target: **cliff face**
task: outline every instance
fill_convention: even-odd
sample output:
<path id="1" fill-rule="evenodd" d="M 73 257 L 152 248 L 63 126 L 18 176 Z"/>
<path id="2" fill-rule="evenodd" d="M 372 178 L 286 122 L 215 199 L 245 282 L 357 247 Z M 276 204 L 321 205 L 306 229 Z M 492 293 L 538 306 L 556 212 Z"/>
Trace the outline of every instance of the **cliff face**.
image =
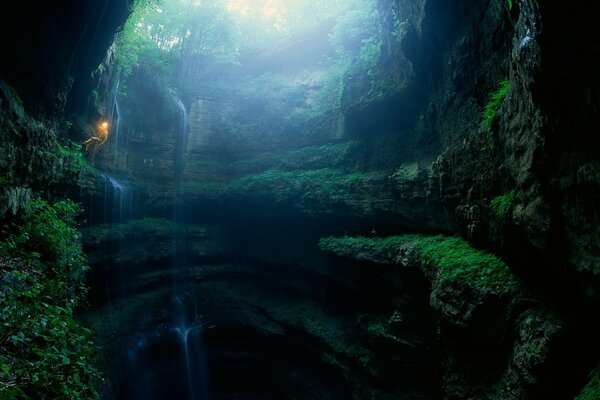
<path id="1" fill-rule="evenodd" d="M 10 62 L 3 62 L 0 66 L 0 76 L 12 86 L 23 100 L 26 110 L 35 117 L 51 119 L 59 118 L 68 100 L 72 109 L 79 112 L 84 112 L 88 94 L 93 85 L 89 77 L 102 60 L 115 32 L 125 21 L 129 13 L 128 8 L 132 2 L 126 1 L 109 0 L 81 2 L 77 1 L 64 1 L 59 4 L 49 3 L 39 4 L 13 3 L 4 5 L 1 18 L 0 47 Z"/>
<path id="2" fill-rule="evenodd" d="M 58 147 L 65 146 L 68 128 L 65 122 L 68 101 L 72 110 L 83 110 L 87 101 L 87 91 L 92 84 L 90 75 L 103 58 L 115 32 L 128 16 L 127 2 L 114 2 L 91 1 L 84 4 L 77 2 L 64 2 L 59 5 L 47 3 L 33 6 L 23 3 L 4 4 L 1 19 L 0 48 L 6 59 L 0 65 L 0 117 L 1 135 L 0 146 L 3 201 L 0 207 L 2 217 L 7 208 L 14 214 L 23 206 L 31 193 L 53 193 L 69 191 L 73 184 L 69 169 L 72 159 Z M 16 30 L 16 26 L 27 27 L 20 31 Z"/>

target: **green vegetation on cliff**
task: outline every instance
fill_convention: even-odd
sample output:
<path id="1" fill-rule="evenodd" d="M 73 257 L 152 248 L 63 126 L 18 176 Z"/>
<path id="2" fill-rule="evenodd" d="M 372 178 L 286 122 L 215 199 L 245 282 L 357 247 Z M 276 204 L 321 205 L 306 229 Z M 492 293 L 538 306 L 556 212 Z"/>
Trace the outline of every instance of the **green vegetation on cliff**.
<path id="1" fill-rule="evenodd" d="M 57 153 L 53 153 L 49 156 L 56 158 L 62 165 L 66 173 L 74 175 L 78 174 L 82 172 L 94 174 L 97 173 L 96 169 L 89 164 L 82 151 L 82 145 L 71 140 L 69 140 L 64 146 L 58 142 L 56 143 L 57 149 Z"/>
<path id="2" fill-rule="evenodd" d="M 498 196 L 491 200 L 490 205 L 490 209 L 495 216 L 499 219 L 505 218 L 513 205 L 515 200 L 516 194 L 516 190 L 512 190 L 502 195 Z"/>
<path id="3" fill-rule="evenodd" d="M 375 237 L 371 238 L 361 237 L 323 238 L 319 244 L 322 250 L 342 256 L 360 260 L 381 263 L 395 263 L 398 257 L 413 251 L 417 258 L 417 262 L 434 281 L 438 283 L 446 282 L 478 289 L 488 290 L 501 295 L 510 295 L 516 292 L 519 285 L 517 280 L 508 267 L 501 259 L 494 255 L 474 248 L 461 238 L 440 236 L 405 235 L 383 238 Z"/>
<path id="4" fill-rule="evenodd" d="M 484 110 L 482 114 L 482 123 L 485 130 L 488 135 L 491 135 L 493 131 L 493 125 L 498 111 L 507 94 L 510 87 L 510 82 L 508 79 L 504 79 L 498 82 L 498 89 L 490 95 L 490 101 L 485 105 Z"/>
<path id="5" fill-rule="evenodd" d="M 583 390 L 574 400 L 595 400 L 600 399 L 600 365 L 590 374 L 590 380 Z"/>
<path id="6" fill-rule="evenodd" d="M 2 228 L 3 240 L 0 244 L 0 298 L 2 302 L 0 313 L 0 399 L 97 399 L 98 395 L 94 388 L 101 378 L 93 365 L 94 348 L 88 337 L 90 332 L 74 319 L 74 311 L 85 291 L 81 283 L 87 267 L 76 222 L 80 207 L 68 200 L 50 204 L 42 200 L 31 200 L 27 213 L 19 220 Z"/>
<path id="7" fill-rule="evenodd" d="M 314 199 L 335 202 L 340 202 L 349 196 L 352 190 L 364 180 L 364 174 L 357 172 L 345 172 L 337 169 L 323 168 L 323 169 L 289 172 L 285 171 L 273 170 L 241 178 L 230 183 L 227 188 L 227 194 L 234 196 L 246 196 L 274 198 L 277 202 L 286 201 L 294 201 L 299 199 L 308 200 Z"/>

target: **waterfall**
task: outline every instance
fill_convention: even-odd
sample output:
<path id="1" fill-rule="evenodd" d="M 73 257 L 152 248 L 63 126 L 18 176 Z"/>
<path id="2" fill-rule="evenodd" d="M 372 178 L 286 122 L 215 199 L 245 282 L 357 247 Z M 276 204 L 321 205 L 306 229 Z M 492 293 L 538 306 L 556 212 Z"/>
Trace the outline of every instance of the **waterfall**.
<path id="1" fill-rule="evenodd" d="M 175 162 L 176 184 L 180 180 L 183 173 L 184 165 L 184 158 L 187 146 L 188 134 L 188 118 L 187 111 L 182 101 L 177 97 L 173 95 L 173 100 L 175 103 L 179 114 L 178 125 L 178 133 L 176 141 Z"/>
<path id="2" fill-rule="evenodd" d="M 176 286 L 182 272 L 184 272 L 186 261 L 185 257 L 186 253 L 186 235 L 184 221 L 184 211 L 179 196 L 181 180 L 183 176 L 185 151 L 187 144 L 187 129 L 188 119 L 186 109 L 182 101 L 178 97 L 174 96 L 172 98 L 177 107 L 178 112 L 176 145 L 174 157 L 175 174 L 174 179 L 173 219 L 174 224 L 173 235 L 173 268 L 176 282 Z"/>
<path id="3" fill-rule="evenodd" d="M 182 366 L 185 370 L 185 377 L 187 389 L 187 400 L 208 400 L 208 369 L 206 359 L 206 352 L 203 340 L 204 322 L 201 314 L 199 313 L 195 297 L 188 292 L 184 292 L 173 297 L 173 301 L 175 309 L 174 324 L 172 329 L 181 345 L 182 356 L 181 358 Z"/>
<path id="4" fill-rule="evenodd" d="M 102 176 L 105 180 L 105 197 L 104 195 L 105 202 L 110 198 L 112 198 L 112 204 L 109 205 L 105 203 L 105 215 L 112 215 L 112 222 L 117 223 L 123 222 L 131 216 L 133 198 L 133 194 L 129 184 L 118 180 L 106 174 L 102 174 Z M 110 209 L 112 213 L 107 212 Z"/>
<path id="5" fill-rule="evenodd" d="M 175 333 L 181 345 L 181 357 L 182 367 L 185 371 L 187 400 L 208 400 L 208 370 L 206 362 L 206 353 L 203 342 L 203 321 L 194 296 L 187 290 L 189 282 L 187 278 L 188 268 L 186 254 L 188 250 L 186 242 L 186 215 L 180 196 L 180 187 L 185 167 L 185 156 L 188 143 L 188 113 L 182 101 L 178 97 L 172 96 L 178 112 L 176 145 L 174 157 L 175 172 L 174 177 L 173 222 L 173 257 L 172 261 L 174 297 L 173 296 L 174 311 L 171 331 Z"/>
<path id="6" fill-rule="evenodd" d="M 118 92 L 120 84 L 120 80 L 118 80 L 113 91 L 113 105 L 111 113 L 111 126 L 112 134 L 114 137 L 114 150 L 115 158 L 116 160 L 118 150 L 119 142 L 119 138 L 121 118 L 121 113 L 119 104 L 118 99 Z"/>

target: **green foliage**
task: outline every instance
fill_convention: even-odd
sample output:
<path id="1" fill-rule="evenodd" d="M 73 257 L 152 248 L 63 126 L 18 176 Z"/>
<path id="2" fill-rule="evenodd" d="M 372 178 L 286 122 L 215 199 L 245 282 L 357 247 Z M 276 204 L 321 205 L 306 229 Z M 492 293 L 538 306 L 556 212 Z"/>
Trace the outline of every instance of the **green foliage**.
<path id="1" fill-rule="evenodd" d="M 377 67 L 380 57 L 382 44 L 380 18 L 376 2 L 369 0 L 353 7 L 338 17 L 329 37 L 332 46 L 338 55 L 338 68 L 343 70 L 343 76 L 347 76 L 350 70 L 361 71 L 368 74 L 371 80 L 371 86 L 376 86 L 377 80 Z"/>
<path id="2" fill-rule="evenodd" d="M 376 237 L 372 238 L 362 237 L 344 237 L 340 238 L 330 237 L 320 239 L 319 244 L 320 248 L 324 251 L 333 253 L 339 256 L 351 258 L 363 261 L 378 263 L 387 263 L 394 262 L 394 258 L 402 247 L 414 240 L 417 236 L 406 235 L 402 236 L 394 236 L 383 238 Z"/>
<path id="3" fill-rule="evenodd" d="M 321 81 L 321 86 L 314 97 L 314 101 L 310 105 L 310 113 L 312 118 L 318 118 L 325 115 L 329 112 L 339 110 L 342 104 L 342 100 L 345 88 L 345 80 L 352 66 L 352 60 L 344 58 L 339 58 L 326 69 L 324 71 Z"/>
<path id="4" fill-rule="evenodd" d="M 338 54 L 347 57 L 356 57 L 360 55 L 363 50 L 363 46 L 379 38 L 380 34 L 379 14 L 377 8 L 377 3 L 372 0 L 367 0 L 350 8 L 336 19 L 336 23 L 331 32 L 329 38 L 332 46 Z"/>
<path id="5" fill-rule="evenodd" d="M 395 9 L 392 9 L 392 15 L 394 28 L 392 32 L 392 36 L 396 39 L 397 42 L 402 42 L 408 30 L 409 25 L 408 20 L 401 21 L 398 14 Z"/>
<path id="6" fill-rule="evenodd" d="M 350 189 L 361 183 L 365 176 L 360 172 L 347 173 L 336 169 L 324 168 L 322 169 L 290 172 L 277 170 L 272 170 L 257 174 L 244 177 L 230 183 L 227 188 L 227 194 L 235 196 L 243 195 L 257 197 L 268 197 L 273 198 L 277 201 L 293 201 L 301 199 L 318 199 L 336 202 L 348 197 Z"/>
<path id="7" fill-rule="evenodd" d="M 600 399 L 600 366 L 599 366 L 590 373 L 590 380 L 582 391 L 574 400 L 595 400 Z"/>
<path id="8" fill-rule="evenodd" d="M 285 152 L 269 152 L 261 153 L 255 158 L 233 163 L 231 167 L 246 173 L 255 173 L 262 170 L 279 169 L 288 171 L 291 170 L 312 170 L 326 168 L 332 168 L 340 166 L 345 159 L 349 148 L 355 143 L 346 141 L 345 143 L 328 144 L 319 146 L 309 146 Z"/>
<path id="9" fill-rule="evenodd" d="M 533 362 L 535 362 L 540 363 L 543 359 L 543 349 L 540 347 L 540 343 L 536 342 L 532 343 L 531 343 L 526 347 L 525 351 L 528 358 Z"/>
<path id="10" fill-rule="evenodd" d="M 0 188 L 4 189 L 7 188 L 11 187 L 13 185 L 12 180 L 12 179 L 8 178 L 10 177 L 0 176 Z"/>
<path id="11" fill-rule="evenodd" d="M 495 255 L 475 249 L 462 239 L 457 237 L 434 236 L 436 237 L 424 237 L 415 241 L 414 245 L 420 257 L 426 262 L 436 266 L 440 269 L 441 273 L 439 278 L 443 281 L 449 281 L 462 282 L 472 287 L 484 288 L 502 295 L 514 294 L 518 288 L 518 282 L 506 264 Z"/>
<path id="12" fill-rule="evenodd" d="M 367 332 L 371 335 L 375 337 L 384 337 L 388 335 L 389 335 L 389 324 L 385 323 L 387 322 L 383 320 L 376 320 L 371 322 L 370 322 L 367 327 Z"/>
<path id="13" fill-rule="evenodd" d="M 507 0 L 508 2 L 508 6 L 510 11 L 511 10 L 512 12 L 513 5 L 513 1 L 511 0 Z"/>
<path id="14" fill-rule="evenodd" d="M 498 89 L 490 95 L 490 101 L 485 105 L 484 110 L 482 114 L 482 123 L 484 127 L 487 134 L 491 136 L 493 132 L 493 124 L 495 120 L 498 110 L 500 106 L 504 100 L 510 87 L 510 82 L 507 78 L 498 83 Z"/>
<path id="15" fill-rule="evenodd" d="M 65 146 L 59 143 L 57 143 L 58 154 L 67 173 L 76 175 L 82 172 L 91 173 L 93 174 L 97 172 L 94 167 L 92 167 L 84 156 L 82 151 L 82 147 L 79 143 L 69 140 Z"/>
<path id="16" fill-rule="evenodd" d="M 520 285 L 506 264 L 495 255 L 475 249 L 462 239 L 457 237 L 408 235 L 383 238 L 350 237 L 336 238 L 324 238 L 320 240 L 319 245 L 322 250 L 334 253 L 338 255 L 366 261 L 384 263 L 393 263 L 403 248 L 412 248 L 426 268 L 433 267 L 434 279 L 440 283 L 447 282 L 453 282 L 457 284 L 491 291 L 500 295 L 511 295 L 515 293 Z"/>
<path id="17" fill-rule="evenodd" d="M 137 0 L 133 7 L 133 11 L 122 32 L 118 36 L 116 52 L 116 66 L 122 75 L 128 76 L 141 67 L 144 71 L 147 78 L 166 86 L 172 85 L 177 77 L 182 78 L 187 77 L 192 70 L 197 73 L 200 68 L 216 70 L 219 66 L 238 63 L 239 54 L 238 50 L 239 44 L 234 41 L 234 27 L 223 2 L 195 2 L 184 0 L 157 1 L 149 0 Z"/>
<path id="18" fill-rule="evenodd" d="M 70 200 L 56 202 L 53 206 L 42 200 L 32 200 L 28 210 L 21 223 L 3 227 L 3 241 L 0 245 L 0 297 L 2 301 L 0 312 L 0 397 L 10 399 L 99 399 L 95 386 L 101 380 L 98 371 L 93 367 L 94 347 L 88 338 L 90 331 L 80 325 L 73 319 L 73 312 L 85 291 L 80 281 L 87 268 L 78 230 L 75 223 L 80 208 Z"/>
<path id="19" fill-rule="evenodd" d="M 126 235 L 134 233 L 139 234 L 152 234 L 158 236 L 168 237 L 173 235 L 173 230 L 178 227 L 171 220 L 160 218 L 143 218 L 141 219 L 128 220 L 127 222 L 116 224 L 113 223 L 109 224 L 96 225 L 88 229 L 84 230 L 86 244 L 98 244 L 107 241 L 112 241 L 123 240 Z"/>
<path id="20" fill-rule="evenodd" d="M 512 190 L 504 194 L 496 197 L 490 201 L 490 209 L 495 216 L 499 219 L 505 218 L 512 207 L 514 203 L 516 196 L 516 190 Z"/>

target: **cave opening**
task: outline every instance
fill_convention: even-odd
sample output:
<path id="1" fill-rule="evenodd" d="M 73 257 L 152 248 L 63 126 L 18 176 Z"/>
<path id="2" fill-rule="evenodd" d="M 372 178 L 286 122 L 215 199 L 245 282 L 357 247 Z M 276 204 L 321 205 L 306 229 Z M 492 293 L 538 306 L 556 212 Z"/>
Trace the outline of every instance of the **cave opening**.
<path id="1" fill-rule="evenodd" d="M 35 5 L 9 1 L 0 12 L 0 326 L 0 400 L 66 399 L 189 400 L 443 399 L 536 400 L 542 398 L 588 400 L 600 397 L 600 332 L 593 322 L 600 306 L 600 159 L 596 134 L 600 121 L 599 34 L 600 4 L 540 4 L 533 0 L 493 0 L 482 2 L 431 0 L 69 0 Z"/>

